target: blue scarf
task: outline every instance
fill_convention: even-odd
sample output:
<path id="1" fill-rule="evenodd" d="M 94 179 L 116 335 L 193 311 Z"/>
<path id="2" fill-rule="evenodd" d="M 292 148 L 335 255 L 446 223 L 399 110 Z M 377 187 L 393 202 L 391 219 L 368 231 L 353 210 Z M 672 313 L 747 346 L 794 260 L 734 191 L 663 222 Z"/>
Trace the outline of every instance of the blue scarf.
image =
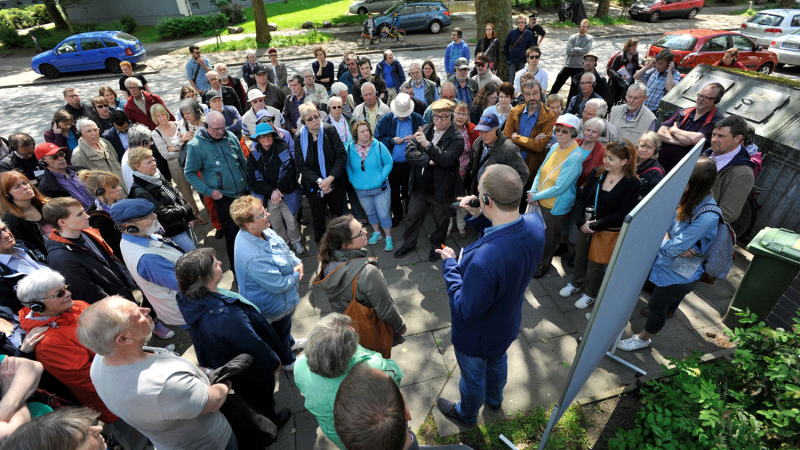
<path id="1" fill-rule="evenodd" d="M 325 161 L 325 157 L 323 149 L 323 129 L 321 125 L 319 132 L 317 142 L 317 146 L 318 160 L 320 168 L 321 178 L 327 178 Z M 307 155 L 309 140 L 309 132 L 307 127 L 303 125 L 300 131 L 301 142 L 300 142 L 304 160 L 307 160 Z"/>

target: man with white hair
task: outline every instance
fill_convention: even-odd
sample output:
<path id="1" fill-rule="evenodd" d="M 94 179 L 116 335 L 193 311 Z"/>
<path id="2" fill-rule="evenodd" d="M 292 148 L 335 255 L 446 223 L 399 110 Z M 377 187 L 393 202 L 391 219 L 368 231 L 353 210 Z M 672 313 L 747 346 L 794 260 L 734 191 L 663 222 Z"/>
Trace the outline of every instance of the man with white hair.
<path id="1" fill-rule="evenodd" d="M 642 107 L 645 101 L 648 97 L 648 88 L 643 82 L 636 82 L 628 88 L 625 98 L 626 102 L 624 105 L 618 105 L 612 108 L 609 118 L 609 122 L 615 126 L 618 131 L 618 136 L 629 140 L 634 143 L 637 143 L 640 137 L 647 131 L 655 131 L 656 119 L 655 115 L 646 107 Z"/>
<path id="2" fill-rule="evenodd" d="M 616 127 L 607 120 L 605 118 L 608 111 L 608 107 L 606 101 L 602 99 L 593 98 L 586 102 L 581 120 L 581 128 L 579 133 L 579 137 L 583 137 L 583 132 L 584 124 L 589 120 L 593 118 L 598 118 L 604 122 L 605 130 L 600 134 L 599 141 L 604 145 L 617 139 L 618 132 Z M 637 140 L 631 142 L 638 142 L 638 138 Z"/>
<path id="3" fill-rule="evenodd" d="M 342 113 L 348 122 L 350 121 L 355 107 L 355 103 L 353 98 L 348 89 L 347 85 L 341 81 L 334 83 L 331 87 L 331 97 L 339 97 L 342 105 Z"/>
<path id="4" fill-rule="evenodd" d="M 242 115 L 243 111 L 241 103 L 233 88 L 221 84 L 220 78 L 218 72 L 214 71 L 210 71 L 206 73 L 206 77 L 211 87 L 200 95 L 203 100 L 203 102 L 210 106 L 211 92 L 219 92 L 222 96 L 222 104 L 233 107 Z"/>
<path id="5" fill-rule="evenodd" d="M 364 121 L 369 123 L 371 129 L 374 130 L 378 122 L 383 116 L 391 111 L 389 107 L 380 99 L 377 96 L 377 92 L 375 86 L 371 82 L 367 82 L 361 85 L 360 91 L 363 98 L 364 102 L 355 107 L 351 120 L 351 124 L 360 121 Z"/>
<path id="6" fill-rule="evenodd" d="M 129 120 L 133 123 L 142 123 L 152 131 L 157 127 L 157 123 L 153 122 L 150 112 L 153 105 L 157 103 L 165 107 L 169 115 L 169 121 L 175 121 L 175 118 L 165 105 L 160 96 L 143 91 L 141 82 L 137 78 L 131 77 L 125 80 L 125 84 L 130 92 L 130 96 L 125 106 L 124 111 Z"/>
<path id="7" fill-rule="evenodd" d="M 77 123 L 76 128 L 81 134 L 78 147 L 73 150 L 72 158 L 72 162 L 75 166 L 92 170 L 103 170 L 111 172 L 121 178 L 123 174 L 121 166 L 115 150 L 111 144 L 100 136 L 100 130 L 94 122 L 85 118 L 81 118 Z M 123 191 L 126 195 L 129 184 L 122 184 Z"/>
<path id="8" fill-rule="evenodd" d="M 150 339 L 154 323 L 147 315 L 150 309 L 141 307 L 118 296 L 111 296 L 85 309 L 79 320 L 77 337 L 82 344 L 96 353 L 90 369 L 91 383 L 109 408 L 145 435 L 160 450 L 194 449 L 199 450 L 237 450 L 236 440 L 228 421 L 219 411 L 227 398 L 231 382 L 211 384 L 208 377 L 210 369 L 203 370 L 187 360 L 174 354 L 145 346 Z"/>
<path id="9" fill-rule="evenodd" d="M 596 78 L 593 73 L 587 72 L 582 75 L 580 79 L 580 93 L 571 98 L 567 107 L 565 113 L 574 115 L 579 118 L 582 116 L 585 105 L 590 99 L 597 98 L 602 99 L 602 97 L 594 91 L 596 84 Z"/>
<path id="10" fill-rule="evenodd" d="M 135 449 L 144 449 L 148 440 L 133 427 L 112 413 L 100 397 L 90 377 L 90 367 L 96 354 L 82 345 L 77 338 L 78 318 L 89 305 L 84 301 L 74 300 L 63 276 L 57 272 L 50 269 L 40 269 L 33 272 L 17 284 L 17 295 L 24 307 L 19 313 L 20 326 L 27 333 L 38 327 L 48 327 L 43 339 L 35 346 L 36 358 L 47 371 L 69 388 L 81 405 L 94 409 L 100 413 L 99 419 L 106 424 L 105 429 L 107 433 L 113 434 L 126 450 Z M 136 304 L 120 297 L 124 302 L 136 307 Z"/>
<path id="11" fill-rule="evenodd" d="M 409 67 L 409 73 L 411 85 L 414 91 L 413 97 L 424 102 L 427 106 L 439 99 L 439 94 L 434 82 L 423 77 L 422 69 L 420 63 L 412 63 Z"/>
<path id="12" fill-rule="evenodd" d="M 258 64 L 255 50 L 251 49 L 246 49 L 246 62 L 242 66 L 242 77 L 245 81 L 248 89 L 252 88 L 255 84 L 255 70 Z M 274 73 L 273 77 L 270 82 L 274 83 Z"/>
<path id="13" fill-rule="evenodd" d="M 246 100 L 246 91 L 244 86 L 239 78 L 231 76 L 229 76 L 227 67 L 225 63 L 217 63 L 214 67 L 219 76 L 220 82 L 223 86 L 227 86 L 232 88 L 236 94 L 242 107 L 241 113 L 243 113 L 249 109 L 249 106 Z"/>

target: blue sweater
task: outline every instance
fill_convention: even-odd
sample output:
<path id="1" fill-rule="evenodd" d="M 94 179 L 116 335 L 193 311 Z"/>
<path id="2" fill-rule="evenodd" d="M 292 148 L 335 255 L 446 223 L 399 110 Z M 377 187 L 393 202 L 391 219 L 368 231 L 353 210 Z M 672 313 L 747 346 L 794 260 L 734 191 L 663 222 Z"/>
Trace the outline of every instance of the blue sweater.
<path id="1" fill-rule="evenodd" d="M 460 44 L 452 42 L 447 46 L 444 63 L 446 73 L 450 74 L 455 73 L 455 63 L 458 58 L 465 57 L 469 63 L 470 57 L 470 53 L 468 45 L 462 40 Z"/>
<path id="2" fill-rule="evenodd" d="M 443 261 L 443 275 L 447 286 L 452 324 L 451 331 L 453 344 L 456 350 L 469 356 L 487 359 L 503 355 L 518 335 L 521 321 L 521 310 L 525 291 L 541 259 L 545 240 L 544 225 L 540 216 L 532 213 L 522 215 L 521 219 L 483 236 L 484 230 L 491 226 L 491 222 L 482 215 L 477 218 L 468 217 L 467 222 L 482 234 L 481 239 L 464 248 L 460 263 L 451 257 Z"/>
<path id="3" fill-rule="evenodd" d="M 376 129 L 374 135 L 375 139 L 379 140 L 384 146 L 392 152 L 392 157 L 395 162 L 406 162 L 405 154 L 395 154 L 395 144 L 392 140 L 396 137 L 397 125 L 397 120 L 394 113 L 388 113 L 381 117 L 376 124 Z M 411 121 L 411 134 L 415 133 L 425 122 L 419 114 L 412 112 L 409 118 Z"/>
<path id="4" fill-rule="evenodd" d="M 537 173 L 530 191 L 529 192 L 534 193 L 533 199 L 537 201 L 549 198 L 556 197 L 555 203 L 551 211 L 552 215 L 562 215 L 570 212 L 574 204 L 577 191 L 577 181 L 582 170 L 583 159 L 583 155 L 576 143 L 576 148 L 571 153 L 561 167 L 558 177 L 555 181 L 555 185 L 538 193 L 537 191 L 542 173 L 541 167 Z M 556 143 L 548 153 L 542 165 L 542 168 L 553 154 L 561 147 Z"/>
<path id="5" fill-rule="evenodd" d="M 351 141 L 346 145 L 347 159 L 347 172 L 349 180 L 353 187 L 357 190 L 366 190 L 378 188 L 385 182 L 388 177 L 393 165 L 392 157 L 385 145 L 380 142 L 376 139 L 373 139 L 371 147 L 364 161 L 364 171 L 361 170 L 361 158 L 357 151 L 355 142 Z"/>

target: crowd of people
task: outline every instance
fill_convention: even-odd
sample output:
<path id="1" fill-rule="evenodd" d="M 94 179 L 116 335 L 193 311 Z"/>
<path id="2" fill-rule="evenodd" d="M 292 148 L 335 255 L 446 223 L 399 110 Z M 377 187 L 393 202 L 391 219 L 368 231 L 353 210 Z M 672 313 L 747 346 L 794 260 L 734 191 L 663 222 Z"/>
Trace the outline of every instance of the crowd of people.
<path id="1" fill-rule="evenodd" d="M 408 425 L 410 414 L 398 386 L 404 373 L 391 356 L 393 346 L 403 342 L 408 328 L 367 245 L 379 243 L 401 264 L 411 261 L 428 212 L 434 220 L 427 253 L 431 263 L 440 260 L 451 309 L 453 345 L 461 372 L 460 401 L 439 398 L 436 405 L 447 418 L 470 428 L 482 406 L 500 410 L 508 368 L 506 351 L 519 333 L 523 296 L 530 279 L 547 275 L 555 258 L 575 269 L 561 297 L 579 295 L 574 307 L 585 310 L 594 304 L 618 230 L 626 216 L 702 138 L 709 150 L 697 163 L 650 275 L 652 294 L 644 330 L 619 344 L 620 350 L 644 349 L 703 276 L 702 255 L 716 234 L 718 220 L 735 221 L 753 184 L 758 156 L 747 121 L 716 109 L 726 90 L 715 81 L 702 86 L 694 104 L 659 124 L 654 113 L 663 97 L 681 81 L 669 49 L 643 62 L 632 37 L 602 75 L 586 19 L 569 39 L 563 68 L 552 79 L 539 65 L 546 33 L 532 14 L 501 40 L 489 22 L 473 56 L 457 27 L 445 52 L 445 74 L 440 79 L 431 60 L 406 66 L 388 49 L 379 63 L 347 51 L 337 69 L 322 45 L 313 49 L 313 60 L 303 73 L 290 74 L 272 47 L 264 64 L 249 50 L 238 77 L 223 63 L 213 64 L 192 44 L 178 111 L 171 112 L 143 76 L 124 62 L 118 90 L 104 84 L 87 104 L 74 87 L 62 90 L 66 103 L 43 130 L 41 143 L 26 133 L 11 133 L 0 148 L 0 322 L 2 326 L 0 448 L 16 448 L 232 449 L 268 446 L 291 415 L 288 409 L 274 411 L 275 374 L 289 371 L 326 436 L 341 449 L 420 448 Z M 292 336 L 292 321 L 305 271 L 304 225 L 317 244 L 319 268 L 313 282 L 332 309 L 305 338 Z M 211 222 L 223 244 L 239 292 L 221 289 L 223 255 L 199 244 L 194 227 Z M 200 367 L 173 353 L 174 347 L 147 347 L 152 335 L 171 340 L 179 329 L 189 332 Z M 444 244 L 453 231 L 462 239 L 461 255 Z M 500 57 L 510 63 L 507 80 L 497 76 Z M 55 395 L 26 403 L 37 387 Z M 477 242 L 467 242 L 467 224 L 479 232 Z M 402 224 L 402 241 L 391 231 Z M 723 62 L 734 66 L 733 52 Z M 560 90 L 569 80 L 569 95 Z"/>

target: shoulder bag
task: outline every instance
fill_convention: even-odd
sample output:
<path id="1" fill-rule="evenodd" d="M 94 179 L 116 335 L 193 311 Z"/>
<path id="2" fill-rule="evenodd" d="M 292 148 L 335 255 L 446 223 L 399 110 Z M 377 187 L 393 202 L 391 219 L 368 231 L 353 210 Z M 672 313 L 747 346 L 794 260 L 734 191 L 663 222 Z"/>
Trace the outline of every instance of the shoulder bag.
<path id="1" fill-rule="evenodd" d="M 591 235 L 591 241 L 588 258 L 591 262 L 604 265 L 608 264 L 615 247 L 619 234 L 620 229 L 608 229 L 610 230 L 596 231 Z M 598 182 L 594 206 L 595 215 L 597 213 L 597 207 L 599 192 L 605 175 L 603 175 Z"/>
<path id="2" fill-rule="evenodd" d="M 393 327 L 382 320 L 378 318 L 374 308 L 368 307 L 363 305 L 356 300 L 358 274 L 352 282 L 352 290 L 353 296 L 351 301 L 343 313 L 352 319 L 351 325 L 360 337 L 359 344 L 366 349 L 381 353 L 382 356 L 387 359 L 391 358 L 391 352 L 394 331 Z"/>

